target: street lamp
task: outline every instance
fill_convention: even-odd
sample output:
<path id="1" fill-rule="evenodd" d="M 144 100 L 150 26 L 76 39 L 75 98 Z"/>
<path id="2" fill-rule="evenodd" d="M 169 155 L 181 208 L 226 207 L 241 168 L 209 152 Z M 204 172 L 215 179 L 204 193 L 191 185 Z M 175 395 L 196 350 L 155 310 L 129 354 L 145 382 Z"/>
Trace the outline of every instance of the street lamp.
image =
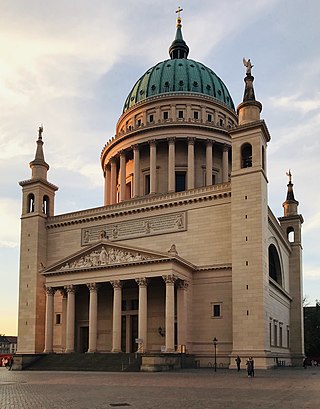
<path id="1" fill-rule="evenodd" d="M 214 351 L 214 371 L 216 372 L 217 365 L 216 358 L 216 353 L 217 343 L 218 341 L 216 337 L 213 339 Z"/>

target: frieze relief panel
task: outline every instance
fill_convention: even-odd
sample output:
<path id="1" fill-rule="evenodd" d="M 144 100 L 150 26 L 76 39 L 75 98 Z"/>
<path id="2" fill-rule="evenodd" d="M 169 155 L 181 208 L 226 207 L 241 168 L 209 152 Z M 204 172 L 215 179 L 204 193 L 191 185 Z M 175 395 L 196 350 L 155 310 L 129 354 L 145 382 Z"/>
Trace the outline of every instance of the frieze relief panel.
<path id="1" fill-rule="evenodd" d="M 62 271 L 67 270 L 71 270 L 83 268 L 90 268 L 102 266 L 121 264 L 150 260 L 154 258 L 149 255 L 138 252 L 131 251 L 107 246 L 103 246 L 96 248 L 87 254 L 83 254 L 79 257 L 71 261 L 67 262 L 61 266 L 56 269 Z"/>
<path id="2" fill-rule="evenodd" d="M 186 212 L 176 212 L 178 213 L 173 213 L 131 220 L 117 223 L 107 224 L 82 229 L 81 234 L 81 245 L 83 246 L 94 243 L 101 239 L 107 239 L 113 241 L 156 235 L 166 233 L 172 233 L 187 230 L 187 217 Z"/>

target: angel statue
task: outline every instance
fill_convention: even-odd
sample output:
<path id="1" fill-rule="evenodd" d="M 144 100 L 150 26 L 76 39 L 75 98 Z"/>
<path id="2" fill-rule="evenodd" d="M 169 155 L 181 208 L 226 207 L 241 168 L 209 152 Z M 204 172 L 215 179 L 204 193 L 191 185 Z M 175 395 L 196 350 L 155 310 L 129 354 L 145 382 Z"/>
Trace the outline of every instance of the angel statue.
<path id="1" fill-rule="evenodd" d="M 246 60 L 247 59 L 243 58 L 243 63 L 246 68 L 246 73 L 247 75 L 251 75 L 251 70 L 254 65 L 251 63 L 250 59 Z"/>
<path id="2" fill-rule="evenodd" d="M 290 177 L 289 178 L 289 184 L 293 183 L 292 182 L 292 176 L 291 171 L 289 168 L 289 172 L 286 172 L 286 176 Z"/>

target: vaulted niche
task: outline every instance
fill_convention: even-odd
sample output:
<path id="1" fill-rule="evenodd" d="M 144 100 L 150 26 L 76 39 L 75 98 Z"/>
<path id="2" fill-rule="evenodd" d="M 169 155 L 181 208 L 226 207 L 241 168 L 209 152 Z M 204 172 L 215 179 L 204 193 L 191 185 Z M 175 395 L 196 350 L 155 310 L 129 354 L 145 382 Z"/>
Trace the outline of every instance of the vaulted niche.
<path id="1" fill-rule="evenodd" d="M 253 167 L 252 166 L 252 148 L 251 144 L 247 143 L 245 143 L 241 148 L 241 168 Z"/>
<path id="2" fill-rule="evenodd" d="M 49 198 L 46 194 L 44 197 L 43 195 L 43 200 L 42 209 L 43 213 L 46 213 L 44 214 L 49 215 Z"/>
<path id="3" fill-rule="evenodd" d="M 30 213 L 34 212 L 35 208 L 35 197 L 33 193 L 30 193 L 27 198 L 27 212 Z"/>
<path id="4" fill-rule="evenodd" d="M 274 280 L 280 285 L 282 285 L 282 277 L 280 261 L 278 253 L 276 248 L 272 243 L 269 247 L 268 256 L 269 254 L 269 276 Z"/>
<path id="5" fill-rule="evenodd" d="M 287 230 L 287 235 L 288 239 L 290 242 L 294 242 L 295 238 L 295 235 L 293 227 L 288 227 Z"/>

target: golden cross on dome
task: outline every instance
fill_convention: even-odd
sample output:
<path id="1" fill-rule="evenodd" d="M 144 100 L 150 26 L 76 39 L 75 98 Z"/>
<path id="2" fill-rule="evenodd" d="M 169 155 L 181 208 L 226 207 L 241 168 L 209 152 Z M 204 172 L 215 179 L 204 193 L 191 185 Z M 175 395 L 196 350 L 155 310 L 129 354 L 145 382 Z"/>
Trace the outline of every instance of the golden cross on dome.
<path id="1" fill-rule="evenodd" d="M 179 6 L 177 10 L 176 9 L 176 13 L 178 13 L 178 18 L 180 19 L 181 18 L 180 13 L 184 10 Z"/>

